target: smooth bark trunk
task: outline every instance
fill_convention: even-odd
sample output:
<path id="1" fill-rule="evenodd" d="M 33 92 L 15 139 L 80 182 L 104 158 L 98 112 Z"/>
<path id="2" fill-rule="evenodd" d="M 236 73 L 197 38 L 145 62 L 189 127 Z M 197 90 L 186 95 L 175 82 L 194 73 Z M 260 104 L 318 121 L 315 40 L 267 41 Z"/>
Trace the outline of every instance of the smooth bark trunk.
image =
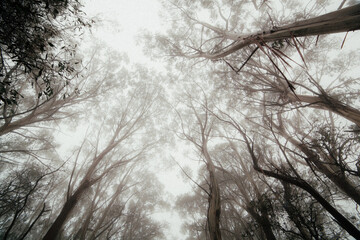
<path id="1" fill-rule="evenodd" d="M 210 237 L 211 240 L 221 240 L 220 223 L 221 206 L 220 203 L 220 193 L 219 186 L 217 180 L 215 176 L 215 169 L 213 163 L 211 161 L 207 163 L 207 166 L 210 178 L 210 192 L 208 202 L 209 200 L 208 215 L 208 225 Z"/>
<path id="2" fill-rule="evenodd" d="M 358 126 L 360 126 L 360 111 L 335 99 L 329 96 L 325 95 L 314 96 L 300 95 L 289 94 L 291 93 L 288 94 L 289 99 L 293 102 L 299 102 L 307 104 L 309 104 L 309 107 L 330 111 L 338 115 L 343 117 L 348 120 L 352 122 Z"/>
<path id="3" fill-rule="evenodd" d="M 43 240 L 55 240 L 60 232 L 63 226 L 67 219 L 79 200 L 82 194 L 91 186 L 90 182 L 87 180 L 80 185 L 73 195 L 70 196 L 65 203 L 60 213 L 43 238 Z"/>
<path id="4" fill-rule="evenodd" d="M 278 27 L 257 33 L 244 36 L 239 36 L 239 40 L 234 42 L 230 47 L 218 53 L 212 54 L 202 53 L 190 57 L 202 57 L 214 60 L 223 58 L 243 48 L 252 44 L 260 43 L 273 42 L 278 40 L 296 37 L 300 37 L 321 35 L 335 33 L 352 31 L 360 29 L 360 4 L 355 5 L 316 17 L 300 21 L 287 25 Z"/>

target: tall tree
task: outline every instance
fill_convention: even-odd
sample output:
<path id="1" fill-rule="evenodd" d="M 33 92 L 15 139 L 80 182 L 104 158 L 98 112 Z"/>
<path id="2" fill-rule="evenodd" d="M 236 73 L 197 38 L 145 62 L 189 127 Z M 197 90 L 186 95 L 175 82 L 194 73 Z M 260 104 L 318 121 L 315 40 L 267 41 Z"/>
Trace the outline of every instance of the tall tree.
<path id="1" fill-rule="evenodd" d="M 160 35 L 159 39 L 163 45 L 166 44 L 169 49 L 169 53 L 174 56 L 182 56 L 188 58 L 204 58 L 212 60 L 219 60 L 248 46 L 254 45 L 261 49 L 268 47 L 267 42 L 275 42 L 287 39 L 294 39 L 297 37 L 314 36 L 333 33 L 353 31 L 359 29 L 358 23 L 360 18 L 359 11 L 360 5 L 358 4 L 315 17 L 309 17 L 306 12 L 305 20 L 293 19 L 291 24 L 275 21 L 279 18 L 270 15 L 266 17 L 273 25 L 270 29 L 269 26 L 260 26 L 258 33 L 251 29 L 250 33 L 240 34 L 248 29 L 240 20 L 237 14 L 241 13 L 244 18 L 251 17 L 251 11 L 258 11 L 260 15 L 266 13 L 267 10 L 271 11 L 272 6 L 264 1 L 260 6 L 254 5 L 248 1 L 233 2 L 224 0 L 220 2 L 216 1 L 212 1 L 197 3 L 192 3 L 184 1 L 177 1 L 168 4 L 169 11 L 174 12 L 173 8 L 182 14 L 183 22 L 172 22 L 176 25 L 183 25 L 184 30 L 177 30 L 180 28 L 173 28 L 172 34 L 168 37 Z M 202 16 L 212 19 L 213 24 L 199 18 L 194 10 L 203 10 Z M 321 5 L 317 3 L 314 3 L 315 8 Z M 251 23 L 256 26 L 257 23 Z M 263 21 L 262 24 L 267 25 Z M 292 5 L 295 6 L 298 2 Z"/>
<path id="2" fill-rule="evenodd" d="M 221 209 L 221 205 L 220 190 L 218 180 L 216 176 L 216 170 L 214 162 L 209 152 L 208 147 L 212 135 L 214 130 L 214 123 L 215 119 L 211 116 L 207 109 L 207 100 L 205 95 L 205 108 L 196 105 L 200 104 L 194 100 L 189 94 L 189 102 L 188 107 L 194 120 L 193 126 L 189 129 L 185 128 L 185 123 L 181 121 L 181 125 L 183 136 L 195 146 L 200 153 L 206 166 L 207 172 L 209 176 L 208 189 L 207 193 L 208 197 L 208 201 L 207 220 L 210 239 L 217 240 L 221 239 L 220 223 Z"/>
<path id="3" fill-rule="evenodd" d="M 70 177 L 68 190 L 66 194 L 66 199 L 64 204 L 53 223 L 45 235 L 43 239 L 55 239 L 59 234 L 62 227 L 65 223 L 83 195 L 95 184 L 110 173 L 124 166 L 141 160 L 146 152 L 154 143 L 150 141 L 142 143 L 134 142 L 136 139 L 136 134 L 144 129 L 151 113 L 152 106 L 156 97 L 156 93 L 145 88 L 147 86 L 138 86 L 128 93 L 132 95 L 126 98 L 127 102 L 117 110 L 117 118 L 108 120 L 110 125 L 104 126 L 108 128 L 106 132 L 113 132 L 105 144 L 102 140 L 102 133 L 105 129 L 100 126 L 94 145 L 93 154 L 85 153 L 85 159 L 81 162 L 89 164 L 82 167 L 85 168 L 81 175 L 72 173 Z M 142 96 L 142 99 L 138 99 L 137 96 Z M 77 158 L 81 157 L 78 153 Z M 76 162 L 81 161 L 77 159 Z"/>
<path id="4" fill-rule="evenodd" d="M 24 239 L 29 236 L 33 236 L 32 233 L 35 227 L 33 226 L 40 226 L 38 223 L 44 216 L 48 210 L 45 200 L 51 190 L 54 186 L 54 180 L 59 169 L 51 172 L 45 172 L 44 168 L 37 165 L 32 162 L 18 167 L 10 172 L 6 178 L 2 180 L 0 191 L 0 234 L 2 239 Z"/>

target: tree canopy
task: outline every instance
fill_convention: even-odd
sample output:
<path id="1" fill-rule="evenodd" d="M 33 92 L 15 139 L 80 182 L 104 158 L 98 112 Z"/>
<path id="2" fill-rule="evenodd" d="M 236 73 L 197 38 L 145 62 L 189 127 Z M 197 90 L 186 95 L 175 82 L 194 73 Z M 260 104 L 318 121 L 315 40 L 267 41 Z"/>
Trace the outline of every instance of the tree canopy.
<path id="1" fill-rule="evenodd" d="M 170 239 L 168 212 L 164 220 L 154 216 L 169 211 L 180 213 L 183 239 L 360 239 L 359 216 L 360 192 L 358 184 L 360 176 L 359 139 L 360 116 L 359 105 L 359 48 L 353 43 L 359 36 L 360 5 L 353 1 L 275 1 L 255 0 L 161 1 L 161 13 L 165 29 L 160 33 L 141 31 L 137 39 L 152 62 L 141 64 L 99 40 L 89 43 L 89 38 L 96 39 L 89 29 L 106 27 L 107 19 L 95 21 L 83 11 L 85 2 L 74 0 L 50 0 L 28 1 L 5 0 L 0 3 L 0 137 L 0 239 Z M 159 180 L 173 170 L 182 176 L 190 191 L 174 196 L 165 191 L 168 183 Z M 153 68 L 155 61 L 161 65 L 158 70 Z M 177 156 L 179 150 L 186 153 Z"/>

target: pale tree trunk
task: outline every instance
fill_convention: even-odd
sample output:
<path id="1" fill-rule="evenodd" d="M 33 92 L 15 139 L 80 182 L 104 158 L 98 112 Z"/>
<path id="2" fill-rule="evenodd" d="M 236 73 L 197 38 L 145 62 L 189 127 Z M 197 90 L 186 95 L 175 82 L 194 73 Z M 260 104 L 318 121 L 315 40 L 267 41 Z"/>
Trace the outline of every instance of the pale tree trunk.
<path id="1" fill-rule="evenodd" d="M 212 240 L 221 240 L 220 224 L 221 204 L 220 195 L 220 191 L 218 183 L 215 174 L 215 168 L 212 160 L 210 156 L 207 151 L 206 143 L 203 143 L 203 154 L 206 160 L 207 168 L 209 175 L 210 186 L 209 187 L 209 196 L 208 200 L 209 202 L 208 211 L 207 216 L 208 214 L 208 226 L 210 238 Z"/>
<path id="2" fill-rule="evenodd" d="M 209 113 L 205 107 L 205 114 L 200 115 L 195 108 L 191 101 L 191 108 L 196 118 L 199 129 L 199 134 L 197 139 L 184 132 L 185 137 L 195 145 L 204 157 L 204 161 L 206 165 L 209 176 L 209 186 L 208 199 L 209 203 L 207 215 L 207 221 L 210 238 L 212 240 L 221 240 L 220 222 L 221 206 L 220 190 L 218 182 L 216 177 L 215 166 L 211 157 L 208 151 L 207 145 L 209 140 L 213 125 L 212 126 L 213 122 L 209 118 Z M 205 105 L 207 105 L 207 100 L 205 100 Z"/>
<path id="3" fill-rule="evenodd" d="M 281 181 L 283 181 L 301 188 L 310 194 L 319 204 L 323 206 L 326 211 L 334 218 L 336 223 L 345 230 L 352 236 L 356 239 L 360 239 L 360 231 L 345 217 L 330 204 L 327 200 L 322 197 L 320 193 L 309 184 L 305 181 L 303 179 L 285 175 L 282 174 L 277 171 L 266 170 L 261 168 L 258 164 L 258 157 L 256 157 L 254 152 L 253 145 L 249 141 L 245 133 L 239 128 L 241 134 L 242 134 L 245 142 L 252 161 L 254 169 L 260 173 L 270 177 L 275 178 Z"/>
<path id="4" fill-rule="evenodd" d="M 312 163 L 316 166 L 317 170 L 322 173 L 328 178 L 341 190 L 348 196 L 352 199 L 360 206 L 360 191 L 357 187 L 352 181 L 342 174 L 339 174 L 339 169 L 333 169 L 337 167 L 332 164 L 320 159 L 317 153 L 310 149 L 305 144 L 298 141 L 291 137 L 286 133 L 284 131 L 280 131 L 281 136 L 282 135 L 290 142 L 302 152 L 306 155 L 308 161 Z"/>
<path id="5" fill-rule="evenodd" d="M 360 4 L 352 6 L 313 18 L 296 22 L 292 24 L 277 27 L 257 33 L 244 36 L 239 36 L 237 41 L 229 47 L 222 51 L 214 54 L 204 53 L 199 53 L 189 57 L 195 58 L 198 57 L 202 57 L 214 60 L 223 58 L 243 48 L 252 44 L 259 44 L 269 42 L 273 42 L 278 40 L 296 37 L 300 37 L 321 35 L 335 33 L 352 31 L 360 29 Z"/>
<path id="6" fill-rule="evenodd" d="M 330 111 L 338 115 L 343 117 L 348 120 L 352 122 L 358 126 L 360 126 L 360 111 L 335 99 L 325 94 L 320 94 L 319 96 L 297 95 L 299 94 L 294 95 L 293 93 L 288 93 L 287 95 L 289 99 L 293 102 L 298 102 L 302 103 L 309 104 L 309 107 Z"/>
<path id="7" fill-rule="evenodd" d="M 248 180 L 254 189 L 256 199 L 253 200 L 261 200 L 261 192 L 258 187 L 253 178 L 252 174 L 255 172 L 249 171 L 240 154 L 233 143 L 229 138 L 228 140 L 230 145 L 236 156 L 241 167 L 242 172 L 245 176 L 245 178 L 235 179 L 232 174 L 223 169 L 227 173 L 233 178 L 237 187 L 243 196 L 246 203 L 246 207 L 245 209 L 260 226 L 267 240 L 277 240 L 272 230 L 268 212 L 266 208 L 256 209 L 251 203 L 251 193 L 249 189 L 242 183 Z M 261 214 L 260 214 L 255 210 L 260 210 Z"/>

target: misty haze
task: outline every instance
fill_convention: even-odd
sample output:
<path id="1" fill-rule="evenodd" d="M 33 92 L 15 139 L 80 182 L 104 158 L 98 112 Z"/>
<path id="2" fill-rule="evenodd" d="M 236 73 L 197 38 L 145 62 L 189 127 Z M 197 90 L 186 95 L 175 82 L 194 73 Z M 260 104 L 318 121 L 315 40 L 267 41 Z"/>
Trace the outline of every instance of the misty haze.
<path id="1" fill-rule="evenodd" d="M 348 0 L 136 0 L 0 0 L 0 239 L 87 240 L 191 240 L 360 239 L 360 31 L 360 2 Z"/>

